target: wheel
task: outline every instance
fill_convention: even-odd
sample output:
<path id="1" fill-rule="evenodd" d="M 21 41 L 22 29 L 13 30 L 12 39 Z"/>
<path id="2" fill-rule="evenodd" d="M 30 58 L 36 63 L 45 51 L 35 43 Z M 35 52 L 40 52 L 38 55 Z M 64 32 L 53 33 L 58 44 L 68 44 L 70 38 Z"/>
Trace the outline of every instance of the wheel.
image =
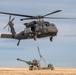
<path id="1" fill-rule="evenodd" d="M 54 67 L 51 67 L 51 70 L 54 70 Z"/>
<path id="2" fill-rule="evenodd" d="M 39 67 L 35 66 L 34 65 L 33 70 L 38 70 L 38 68 Z"/>
<path id="3" fill-rule="evenodd" d="M 33 66 L 31 66 L 30 65 L 29 70 L 33 70 Z"/>
<path id="4" fill-rule="evenodd" d="M 48 64 L 48 69 L 54 70 L 54 68 L 52 64 Z"/>
<path id="5" fill-rule="evenodd" d="M 53 37 L 54 36 L 50 37 L 50 41 L 52 42 L 53 41 Z"/>

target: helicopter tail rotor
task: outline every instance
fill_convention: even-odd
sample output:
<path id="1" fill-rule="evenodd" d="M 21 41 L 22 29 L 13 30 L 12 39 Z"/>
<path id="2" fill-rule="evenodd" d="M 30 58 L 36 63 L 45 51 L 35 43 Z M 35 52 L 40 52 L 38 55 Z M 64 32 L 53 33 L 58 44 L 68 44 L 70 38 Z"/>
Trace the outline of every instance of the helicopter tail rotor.
<path id="1" fill-rule="evenodd" d="M 8 30 L 9 32 L 9 27 L 13 26 L 14 25 L 12 21 L 16 18 L 11 19 L 11 14 L 9 17 L 9 20 L 7 24 L 4 28 L 5 29 L 8 25 Z"/>

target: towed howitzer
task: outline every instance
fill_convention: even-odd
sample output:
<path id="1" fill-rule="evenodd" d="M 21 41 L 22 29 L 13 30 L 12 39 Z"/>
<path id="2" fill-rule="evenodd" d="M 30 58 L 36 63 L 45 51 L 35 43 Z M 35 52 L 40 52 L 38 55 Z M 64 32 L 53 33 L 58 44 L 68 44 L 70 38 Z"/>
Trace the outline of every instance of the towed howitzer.
<path id="1" fill-rule="evenodd" d="M 54 70 L 54 68 L 52 64 L 48 64 L 48 66 L 46 67 L 40 67 L 40 65 L 39 61 L 35 59 L 32 61 L 27 61 L 17 58 L 17 60 L 27 63 L 29 66 L 29 70 L 42 70 L 49 69 Z"/>
<path id="2" fill-rule="evenodd" d="M 17 60 L 27 63 L 29 66 L 29 70 L 36 70 L 40 68 L 40 62 L 39 64 L 38 60 L 34 59 L 31 63 L 31 61 L 27 61 L 17 58 Z"/>
<path id="3" fill-rule="evenodd" d="M 27 61 L 17 58 L 17 60 L 27 63 L 29 66 L 29 70 L 42 70 L 40 69 L 44 70 L 47 69 L 54 70 L 54 68 L 52 64 L 48 64 L 46 68 L 46 62 L 44 58 L 42 56 L 40 52 L 39 47 L 36 48 L 38 48 L 38 52 L 40 57 L 40 60 L 42 59 L 44 61 L 45 65 L 44 67 L 40 67 L 40 61 L 37 60 L 35 59 L 32 61 Z"/>

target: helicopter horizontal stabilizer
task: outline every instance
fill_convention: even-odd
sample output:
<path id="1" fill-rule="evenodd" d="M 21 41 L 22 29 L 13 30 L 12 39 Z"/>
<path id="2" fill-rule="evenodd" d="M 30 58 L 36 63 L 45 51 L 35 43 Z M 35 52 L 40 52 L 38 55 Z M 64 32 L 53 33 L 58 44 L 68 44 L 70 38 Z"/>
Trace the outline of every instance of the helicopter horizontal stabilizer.
<path id="1" fill-rule="evenodd" d="M 11 34 L 1 34 L 1 38 L 13 38 L 15 37 Z"/>

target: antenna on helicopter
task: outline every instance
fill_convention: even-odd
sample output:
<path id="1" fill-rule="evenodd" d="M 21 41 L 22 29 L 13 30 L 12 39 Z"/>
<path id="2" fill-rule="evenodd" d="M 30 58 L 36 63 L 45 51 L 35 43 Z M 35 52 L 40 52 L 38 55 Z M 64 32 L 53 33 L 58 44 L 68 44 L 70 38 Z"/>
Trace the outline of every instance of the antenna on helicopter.
<path id="1" fill-rule="evenodd" d="M 45 65 L 44 65 L 46 68 L 46 62 L 42 55 L 41 54 L 39 48 L 39 46 L 37 46 L 39 55 L 40 57 L 40 62 L 42 58 L 42 60 L 43 60 Z"/>

